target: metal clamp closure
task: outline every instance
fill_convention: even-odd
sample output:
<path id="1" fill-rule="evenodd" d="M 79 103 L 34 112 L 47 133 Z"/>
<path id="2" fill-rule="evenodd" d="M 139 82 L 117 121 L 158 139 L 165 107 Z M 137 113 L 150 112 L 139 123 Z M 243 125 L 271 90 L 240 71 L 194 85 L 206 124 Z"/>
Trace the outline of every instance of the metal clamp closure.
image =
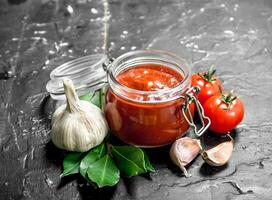
<path id="1" fill-rule="evenodd" d="M 194 87 L 191 87 L 186 91 L 185 96 L 183 96 L 181 97 L 185 99 L 185 103 L 181 106 L 182 110 L 182 114 L 188 124 L 194 129 L 194 133 L 199 137 L 207 130 L 211 123 L 211 121 L 209 117 L 205 116 L 203 107 L 202 106 L 196 97 L 200 90 L 200 88 L 198 87 L 192 86 Z M 201 127 L 198 131 L 198 129 L 193 119 L 192 113 L 191 112 L 189 108 L 190 103 L 194 103 L 198 115 L 201 123 Z M 188 113 L 189 119 L 186 114 L 186 113 Z M 206 121 L 206 125 L 205 123 Z"/>
<path id="2" fill-rule="evenodd" d="M 112 63 L 114 60 L 114 58 L 109 58 L 108 63 L 103 63 L 102 66 L 104 70 L 108 73 L 109 69 L 110 68 Z"/>

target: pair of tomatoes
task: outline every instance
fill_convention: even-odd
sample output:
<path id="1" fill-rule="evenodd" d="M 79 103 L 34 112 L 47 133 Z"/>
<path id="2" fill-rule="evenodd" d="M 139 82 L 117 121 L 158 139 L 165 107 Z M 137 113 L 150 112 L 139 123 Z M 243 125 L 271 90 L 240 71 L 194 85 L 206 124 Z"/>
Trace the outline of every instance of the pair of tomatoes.
<path id="1" fill-rule="evenodd" d="M 200 73 L 192 75 L 192 86 L 197 86 L 201 89 L 198 95 L 198 100 L 199 100 L 204 109 L 205 115 L 209 117 L 211 121 L 211 124 L 209 128 L 212 131 L 221 134 L 226 134 L 233 129 L 242 121 L 244 114 L 244 107 L 242 102 L 237 96 L 233 94 L 233 92 L 228 93 L 223 91 L 222 82 L 214 75 L 216 70 L 212 67 L 206 72 Z"/>

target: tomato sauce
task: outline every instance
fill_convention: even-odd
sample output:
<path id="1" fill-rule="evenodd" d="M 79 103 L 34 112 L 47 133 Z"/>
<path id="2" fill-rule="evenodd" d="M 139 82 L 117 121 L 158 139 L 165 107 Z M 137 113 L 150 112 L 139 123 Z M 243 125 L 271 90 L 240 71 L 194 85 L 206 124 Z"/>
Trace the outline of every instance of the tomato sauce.
<path id="1" fill-rule="evenodd" d="M 125 71 L 117 76 L 117 81 L 126 87 L 142 91 L 155 91 L 172 88 L 179 84 L 183 79 L 182 74 L 178 73 L 172 69 L 167 67 L 156 65 L 152 65 L 148 64 L 150 65 L 143 65 L 132 68 Z"/>
<path id="2" fill-rule="evenodd" d="M 178 137 L 184 134 L 189 127 L 182 115 L 180 107 L 184 100 L 180 99 L 159 103 L 140 103 L 123 98 L 113 92 L 111 88 L 109 88 L 106 95 L 106 108 L 105 110 L 106 116 L 109 126 L 113 131 L 115 135 L 125 142 L 131 144 L 144 147 L 152 147 L 165 145 L 171 143 Z M 183 75 L 177 71 L 168 67 L 156 64 L 144 64 L 140 65 L 134 66 L 117 75 L 116 80 L 122 85 L 135 90 L 142 91 L 160 91 L 175 87 L 184 79 Z M 142 99 L 147 101 L 150 100 L 148 96 L 144 96 Z M 156 100 L 160 100 L 158 96 Z"/>

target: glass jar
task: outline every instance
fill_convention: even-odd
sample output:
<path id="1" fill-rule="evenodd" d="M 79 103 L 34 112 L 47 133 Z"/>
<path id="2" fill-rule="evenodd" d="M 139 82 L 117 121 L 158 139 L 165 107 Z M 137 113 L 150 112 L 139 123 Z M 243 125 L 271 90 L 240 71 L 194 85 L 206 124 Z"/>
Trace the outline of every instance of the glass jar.
<path id="1" fill-rule="evenodd" d="M 172 54 L 162 51 L 150 50 L 137 51 L 129 52 L 115 59 L 112 63 L 108 65 L 108 86 L 106 94 L 106 99 L 105 114 L 110 128 L 116 136 L 126 143 L 142 147 L 156 147 L 166 145 L 174 141 L 185 134 L 189 127 L 193 126 L 195 131 L 198 135 L 202 134 L 207 128 L 204 123 L 204 119 L 203 110 L 194 95 L 198 88 L 190 88 L 191 79 L 190 70 L 186 61 Z M 178 84 L 173 87 L 159 90 L 154 90 L 150 91 L 137 89 L 128 87 L 118 81 L 118 76 L 126 71 L 134 68 L 147 66 L 150 65 L 154 67 L 162 67 L 183 78 Z M 202 128 L 198 130 L 193 121 L 193 115 L 195 107 L 201 117 Z M 162 71 L 160 68 L 158 72 Z"/>
<path id="2" fill-rule="evenodd" d="M 97 54 L 81 57 L 62 64 L 53 70 L 50 74 L 50 79 L 47 84 L 46 88 L 52 98 L 58 101 L 59 105 L 64 103 L 65 96 L 62 82 L 64 78 L 70 78 L 75 85 L 76 91 L 79 96 L 98 90 L 107 85 L 105 113 L 109 126 L 114 134 L 123 141 L 127 143 L 143 147 L 154 147 L 166 145 L 185 134 L 189 127 L 193 127 L 195 134 L 199 137 L 208 127 L 211 121 L 204 115 L 203 110 L 195 95 L 199 89 L 195 87 L 190 87 L 190 70 L 186 61 L 172 54 L 163 51 L 151 50 L 136 51 L 129 52 L 121 56 L 114 60 L 102 54 Z M 140 66 L 156 69 L 160 68 L 157 72 L 157 77 L 160 78 L 160 70 L 164 71 L 179 79 L 173 87 L 156 90 L 146 91 L 145 89 L 133 88 L 128 87 L 118 81 L 118 76 L 127 71 Z M 194 108 L 199 116 L 201 127 L 197 127 L 193 120 Z M 132 83 L 135 78 L 132 76 Z M 152 77 L 153 81 L 157 79 Z M 166 78 L 166 81 L 172 80 Z"/>

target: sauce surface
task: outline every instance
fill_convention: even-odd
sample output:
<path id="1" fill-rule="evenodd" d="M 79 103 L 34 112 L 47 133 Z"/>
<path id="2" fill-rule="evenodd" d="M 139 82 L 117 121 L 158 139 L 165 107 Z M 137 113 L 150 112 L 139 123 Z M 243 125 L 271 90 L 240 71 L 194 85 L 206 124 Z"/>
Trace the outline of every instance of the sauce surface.
<path id="1" fill-rule="evenodd" d="M 167 89 L 172 88 L 176 86 L 183 80 L 183 76 L 179 73 L 171 68 L 160 65 L 154 64 L 144 64 L 146 65 L 141 65 L 135 66 L 125 71 L 120 73 L 117 77 L 117 81 L 123 85 L 129 88 L 138 90 L 143 91 L 155 91 Z"/>

